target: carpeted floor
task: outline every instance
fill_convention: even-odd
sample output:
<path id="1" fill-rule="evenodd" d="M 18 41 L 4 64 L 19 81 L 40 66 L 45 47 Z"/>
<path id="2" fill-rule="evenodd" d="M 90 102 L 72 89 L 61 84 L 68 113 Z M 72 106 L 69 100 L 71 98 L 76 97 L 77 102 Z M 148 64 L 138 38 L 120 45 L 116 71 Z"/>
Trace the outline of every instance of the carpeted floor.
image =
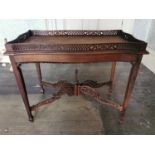
<path id="1" fill-rule="evenodd" d="M 27 134 L 69 134 L 104 134 L 104 129 L 102 124 L 102 120 L 100 116 L 99 110 L 92 106 L 92 103 L 89 101 L 85 101 L 84 98 L 80 97 L 72 97 L 64 96 L 60 99 L 56 101 L 51 105 L 47 105 L 38 109 L 37 111 L 33 113 L 35 117 L 35 122 L 31 123 L 27 120 L 27 116 L 25 112 L 25 110 L 22 104 L 21 105 L 22 101 L 19 95 L 12 95 L 8 96 L 0 96 L 1 105 L 0 112 L 1 117 L 0 118 L 0 134 Z M 30 95 L 29 97 L 32 102 L 34 103 L 38 101 L 41 97 L 41 95 Z"/>

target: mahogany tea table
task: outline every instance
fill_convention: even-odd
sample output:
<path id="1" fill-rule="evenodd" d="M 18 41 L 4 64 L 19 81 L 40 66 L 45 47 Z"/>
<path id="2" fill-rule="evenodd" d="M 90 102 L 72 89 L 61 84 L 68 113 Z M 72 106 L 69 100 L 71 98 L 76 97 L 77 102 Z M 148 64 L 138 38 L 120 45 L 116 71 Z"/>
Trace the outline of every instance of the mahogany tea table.
<path id="1" fill-rule="evenodd" d="M 74 95 L 77 96 L 81 94 L 89 96 L 98 103 L 113 107 L 119 111 L 120 115 L 120 120 L 123 120 L 125 112 L 127 108 L 128 104 L 135 82 L 140 65 L 143 54 L 149 54 L 146 50 L 147 43 L 144 42 L 135 38 L 131 35 L 126 33 L 121 30 L 98 31 L 90 30 L 60 30 L 48 31 L 34 30 L 30 30 L 18 36 L 15 40 L 5 43 L 6 50 L 5 55 L 9 55 L 10 60 L 12 65 L 17 84 L 25 106 L 28 115 L 29 121 L 33 121 L 33 117 L 32 112 L 41 106 L 47 104 L 51 103 L 60 98 L 62 95 L 67 94 L 70 96 Z M 75 70 L 75 82 L 73 83 L 66 81 L 59 81 L 56 83 L 52 83 L 42 80 L 40 64 L 41 63 L 97 63 L 98 62 L 112 62 L 112 66 L 110 78 L 109 82 L 99 82 L 88 79 L 88 80 L 81 82 L 78 79 L 78 70 Z M 35 63 L 40 86 L 43 94 L 44 92 L 44 87 L 53 87 L 58 89 L 57 93 L 52 95 L 52 97 L 45 99 L 34 105 L 30 106 L 27 93 L 25 84 L 22 72 L 20 65 L 24 63 Z M 101 87 L 105 85 L 109 86 L 109 93 L 111 93 L 114 81 L 114 77 L 116 65 L 116 62 L 126 62 L 131 63 L 131 68 L 126 89 L 123 103 L 119 104 L 115 102 L 105 98 L 101 96 L 97 92 L 95 88 Z"/>

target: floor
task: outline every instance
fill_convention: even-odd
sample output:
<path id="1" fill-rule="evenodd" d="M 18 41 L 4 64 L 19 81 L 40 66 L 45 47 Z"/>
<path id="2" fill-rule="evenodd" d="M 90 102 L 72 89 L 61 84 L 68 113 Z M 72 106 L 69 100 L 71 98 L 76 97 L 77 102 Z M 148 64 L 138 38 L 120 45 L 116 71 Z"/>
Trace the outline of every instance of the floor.
<path id="1" fill-rule="evenodd" d="M 20 134 L 24 135 L 31 134 L 57 134 L 55 135 L 62 134 L 64 135 L 69 134 L 86 134 L 104 134 L 104 129 L 102 124 L 102 120 L 100 116 L 99 110 L 92 106 L 92 103 L 89 101 L 84 101 L 86 100 L 82 97 L 73 97 L 63 96 L 62 99 L 55 101 L 52 105 L 48 105 L 43 107 L 41 107 L 34 113 L 33 113 L 35 117 L 35 122 L 31 123 L 27 120 L 27 116 L 25 114 L 25 110 L 23 106 L 18 103 L 22 103 L 20 96 L 16 95 L 9 95 L 11 96 L 6 96 L 0 97 L 1 105 L 3 107 L 5 107 L 5 109 L 0 108 L 0 113 L 2 117 L 0 120 L 0 134 L 16 134 L 14 135 Z M 39 100 L 41 96 L 39 95 L 30 95 L 29 97 L 31 101 L 35 102 L 39 101 Z"/>
<path id="2" fill-rule="evenodd" d="M 118 112 L 114 109 L 99 104 L 89 98 L 84 96 L 76 97 L 71 97 L 65 96 L 53 103 L 54 104 L 41 107 L 35 114 L 35 122 L 33 123 L 28 122 L 25 110 L 17 88 L 13 73 L 9 71 L 10 66 L 8 65 L 5 67 L 0 67 L 0 116 L 0 134 L 111 134 L 109 135 L 118 134 L 128 134 L 155 134 L 155 86 L 155 74 L 148 70 L 145 66 L 141 65 L 141 67 L 137 78 L 135 87 L 126 114 L 124 123 L 120 125 L 118 117 Z M 99 63 L 95 64 L 80 64 L 76 65 L 64 64 L 42 64 L 43 78 L 53 82 L 61 79 L 70 81 L 74 81 L 74 72 L 75 68 L 79 68 L 79 77 L 80 81 L 91 79 L 99 81 L 107 81 L 109 78 L 111 63 Z M 130 68 L 130 64 L 126 63 L 118 63 L 115 78 L 115 83 L 112 95 L 110 95 L 105 87 L 98 89 L 99 93 L 108 98 L 117 101 L 118 103 L 122 103 L 125 89 L 126 87 L 128 75 Z M 33 104 L 55 92 L 54 90 L 46 89 L 46 95 L 39 94 L 39 87 L 37 84 L 35 68 L 33 64 L 24 64 L 22 67 L 26 81 L 27 90 L 29 94 L 30 103 Z"/>

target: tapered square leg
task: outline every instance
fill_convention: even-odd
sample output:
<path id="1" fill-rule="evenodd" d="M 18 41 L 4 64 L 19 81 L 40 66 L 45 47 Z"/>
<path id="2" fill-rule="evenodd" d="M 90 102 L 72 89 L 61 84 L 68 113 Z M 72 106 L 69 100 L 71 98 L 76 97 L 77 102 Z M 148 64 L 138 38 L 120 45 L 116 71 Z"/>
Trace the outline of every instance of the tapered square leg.
<path id="1" fill-rule="evenodd" d="M 112 90 L 114 82 L 114 78 L 116 66 L 116 62 L 112 62 L 112 65 L 110 79 L 111 83 L 109 87 L 109 92 L 112 93 Z"/>
<path id="2" fill-rule="evenodd" d="M 124 115 L 125 117 L 125 112 L 127 108 L 129 101 L 130 98 L 133 90 L 136 79 L 139 69 L 142 57 L 143 56 L 140 56 L 138 57 L 136 62 L 132 63 L 132 67 L 130 71 L 128 82 L 125 94 L 123 103 L 122 107 L 123 107 L 121 112 L 120 113 L 120 120 L 123 120 Z"/>
<path id="3" fill-rule="evenodd" d="M 22 72 L 20 66 L 18 66 L 13 57 L 10 56 L 10 59 L 14 73 L 16 80 L 19 91 L 21 95 L 26 109 L 29 119 L 29 121 L 33 122 L 31 121 L 33 121 L 33 116 L 31 112 L 31 110 L 28 99 L 26 88 Z"/>
<path id="4" fill-rule="evenodd" d="M 41 70 L 40 63 L 35 63 L 37 73 L 39 84 L 41 89 L 40 92 L 43 93 L 44 93 L 44 90 L 42 82 L 42 77 Z"/>

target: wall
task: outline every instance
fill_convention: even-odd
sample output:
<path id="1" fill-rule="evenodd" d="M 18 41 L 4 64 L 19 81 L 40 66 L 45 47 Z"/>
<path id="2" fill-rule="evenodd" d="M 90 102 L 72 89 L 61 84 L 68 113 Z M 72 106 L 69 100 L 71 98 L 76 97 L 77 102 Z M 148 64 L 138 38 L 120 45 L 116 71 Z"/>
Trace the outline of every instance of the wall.
<path id="1" fill-rule="evenodd" d="M 149 54 L 144 56 L 142 60 L 142 63 L 149 69 L 154 73 L 155 73 L 155 66 L 154 68 L 155 64 L 155 20 L 147 19 L 142 19 L 144 20 L 140 19 L 142 20 L 135 20 L 134 28 L 133 29 L 133 33 L 136 37 L 145 41 L 148 43 L 147 50 L 148 52 L 149 50 Z"/>
<path id="2" fill-rule="evenodd" d="M 3 48 L 4 42 L 4 38 L 7 38 L 9 40 L 15 39 L 18 35 L 28 30 L 29 29 L 45 29 L 45 24 L 44 20 L 0 20 L 0 48 Z"/>
<path id="3" fill-rule="evenodd" d="M 137 38 L 145 41 L 148 43 L 148 48 L 152 49 L 155 54 L 155 20 L 153 19 L 136 19 L 134 22 L 132 34 Z"/>
<path id="4" fill-rule="evenodd" d="M 9 58 L 7 56 L 3 56 L 4 50 L 4 38 L 7 38 L 8 42 L 9 41 L 16 38 L 18 35 L 22 33 L 27 31 L 29 29 L 46 29 L 46 24 L 45 20 L 0 20 L 0 62 L 9 62 Z"/>
<path id="5" fill-rule="evenodd" d="M 147 40 L 148 42 L 148 46 L 155 51 L 155 20 L 152 20 L 148 34 Z M 155 53 L 155 52 L 154 51 L 154 53 Z"/>
<path id="6" fill-rule="evenodd" d="M 84 30 L 84 29 L 91 30 L 112 29 L 120 29 L 122 24 L 122 19 L 108 19 L 110 20 L 106 19 L 58 19 L 56 20 L 47 20 L 47 28 L 50 29 L 64 29 L 68 30 L 70 29 L 77 30 L 75 29 Z"/>
<path id="7" fill-rule="evenodd" d="M 150 27 L 152 20 L 150 19 L 136 19 L 134 22 L 132 33 L 135 37 L 142 40 L 147 41 L 147 39 Z"/>

